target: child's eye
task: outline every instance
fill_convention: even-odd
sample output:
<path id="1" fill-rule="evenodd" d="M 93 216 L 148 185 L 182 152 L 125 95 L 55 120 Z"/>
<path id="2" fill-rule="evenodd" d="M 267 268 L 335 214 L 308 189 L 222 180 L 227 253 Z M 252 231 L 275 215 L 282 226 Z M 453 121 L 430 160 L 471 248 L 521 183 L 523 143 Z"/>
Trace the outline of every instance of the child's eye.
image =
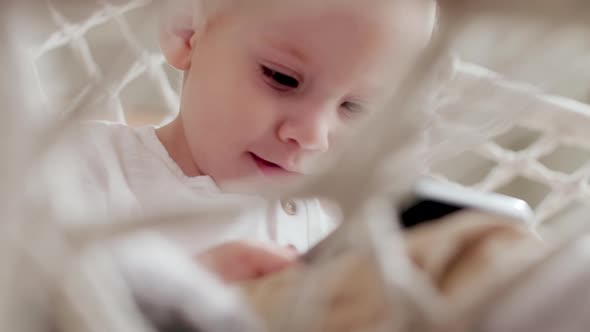
<path id="1" fill-rule="evenodd" d="M 341 107 L 344 108 L 347 113 L 351 115 L 355 115 L 362 112 L 363 111 L 362 106 L 353 102 L 346 101 L 341 104 Z"/>
<path id="2" fill-rule="evenodd" d="M 280 72 L 270 68 L 266 66 L 261 66 L 263 74 L 267 81 L 272 87 L 280 91 L 286 91 L 293 90 L 298 88 L 300 83 L 299 80 L 289 75 Z"/>

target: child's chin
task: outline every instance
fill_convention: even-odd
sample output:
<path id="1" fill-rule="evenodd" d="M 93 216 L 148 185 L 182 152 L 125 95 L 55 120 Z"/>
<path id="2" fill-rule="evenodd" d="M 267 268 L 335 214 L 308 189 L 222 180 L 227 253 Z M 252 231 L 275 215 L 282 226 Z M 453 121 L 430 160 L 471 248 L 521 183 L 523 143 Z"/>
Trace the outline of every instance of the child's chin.
<path id="1" fill-rule="evenodd" d="M 281 181 L 284 181 L 292 179 L 296 179 L 302 176 L 302 174 L 288 171 L 278 168 L 272 168 L 263 173 L 262 171 L 263 175 L 264 176 L 270 179 Z"/>
<path id="2" fill-rule="evenodd" d="M 242 178 L 230 181 L 224 182 L 222 186 L 221 185 L 223 191 L 235 193 L 250 194 L 275 195 L 290 187 L 298 184 L 304 177 L 304 175 L 291 173 L 292 174 L 274 175 L 271 176 L 263 174 L 257 173 L 250 176 L 246 176 Z"/>

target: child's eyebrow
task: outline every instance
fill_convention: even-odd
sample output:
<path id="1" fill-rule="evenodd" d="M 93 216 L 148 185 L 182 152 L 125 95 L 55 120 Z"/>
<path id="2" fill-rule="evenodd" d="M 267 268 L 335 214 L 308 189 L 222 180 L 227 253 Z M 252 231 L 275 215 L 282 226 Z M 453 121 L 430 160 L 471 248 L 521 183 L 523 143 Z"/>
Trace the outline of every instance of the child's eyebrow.
<path id="1" fill-rule="evenodd" d="M 290 56 L 303 63 L 308 63 L 309 59 L 305 53 L 300 49 L 286 42 L 282 41 L 278 41 L 270 41 L 269 44 L 271 47 L 281 52 Z"/>

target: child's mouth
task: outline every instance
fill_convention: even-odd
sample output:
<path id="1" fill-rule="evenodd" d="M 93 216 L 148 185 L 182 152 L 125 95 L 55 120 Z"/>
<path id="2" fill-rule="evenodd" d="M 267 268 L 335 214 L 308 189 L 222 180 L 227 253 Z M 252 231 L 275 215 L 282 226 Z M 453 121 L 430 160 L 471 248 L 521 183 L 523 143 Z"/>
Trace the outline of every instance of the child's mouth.
<path id="1" fill-rule="evenodd" d="M 268 175 L 283 175 L 292 174 L 294 173 L 285 169 L 281 166 L 277 164 L 264 159 L 253 153 L 249 152 L 250 155 L 256 164 L 263 174 Z"/>

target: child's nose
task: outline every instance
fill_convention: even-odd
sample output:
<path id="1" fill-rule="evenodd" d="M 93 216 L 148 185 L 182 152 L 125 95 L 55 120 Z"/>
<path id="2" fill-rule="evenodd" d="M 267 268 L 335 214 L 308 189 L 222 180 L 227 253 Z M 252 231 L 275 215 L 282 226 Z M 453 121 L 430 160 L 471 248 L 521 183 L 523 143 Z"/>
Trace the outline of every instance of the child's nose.
<path id="1" fill-rule="evenodd" d="M 325 152 L 329 149 L 332 126 L 330 116 L 323 112 L 310 112 L 302 111 L 295 115 L 287 117 L 280 125 L 278 131 L 279 139 L 283 142 L 296 144 L 300 149 L 317 152 Z"/>

